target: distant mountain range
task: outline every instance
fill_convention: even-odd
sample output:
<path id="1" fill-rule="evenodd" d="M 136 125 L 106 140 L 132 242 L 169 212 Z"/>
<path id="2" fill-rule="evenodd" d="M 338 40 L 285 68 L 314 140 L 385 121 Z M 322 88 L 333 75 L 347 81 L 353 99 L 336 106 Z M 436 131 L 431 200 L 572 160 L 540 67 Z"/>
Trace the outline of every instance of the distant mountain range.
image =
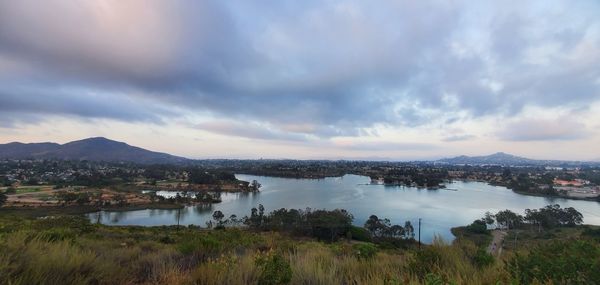
<path id="1" fill-rule="evenodd" d="M 53 159 L 76 160 L 104 161 L 109 162 L 130 162 L 144 164 L 173 164 L 186 163 L 188 159 L 164 153 L 150 151 L 142 148 L 131 146 L 125 143 L 111 140 L 101 137 L 96 137 L 70 142 L 65 144 L 49 143 L 22 143 L 16 142 L 5 144 L 0 144 L 0 159 Z"/>
<path id="2" fill-rule="evenodd" d="M 164 153 L 156 152 L 133 146 L 120 142 L 101 137 L 96 137 L 60 144 L 47 142 L 41 143 L 26 143 L 14 142 L 0 145 L 0 159 L 47 159 L 80 160 L 115 162 L 130 162 L 142 164 L 175 164 L 198 163 L 197 161 Z M 561 161 L 557 160 L 535 160 L 500 152 L 485 156 L 462 156 L 441 159 L 433 162 L 438 164 L 461 165 L 492 165 L 515 166 L 567 166 L 590 165 L 600 165 L 600 162 Z"/>
<path id="3" fill-rule="evenodd" d="M 598 164 L 598 162 L 567 161 L 557 160 L 538 160 L 521 157 L 501 152 L 485 156 L 466 156 L 464 155 L 452 158 L 446 158 L 435 161 L 437 163 L 441 163 L 455 165 L 491 165 L 514 166 L 540 166 L 544 165 L 549 166 L 568 166 L 583 165 Z"/>

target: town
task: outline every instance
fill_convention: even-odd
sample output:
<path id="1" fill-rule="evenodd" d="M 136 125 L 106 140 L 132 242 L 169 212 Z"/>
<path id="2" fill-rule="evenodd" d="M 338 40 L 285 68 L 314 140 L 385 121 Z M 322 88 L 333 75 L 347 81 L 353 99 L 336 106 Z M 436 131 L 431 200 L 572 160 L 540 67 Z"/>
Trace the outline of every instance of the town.
<path id="1" fill-rule="evenodd" d="M 338 177 L 347 174 L 363 175 L 371 178 L 371 183 L 392 186 L 407 186 L 435 190 L 446 188 L 446 183 L 457 180 L 485 182 L 492 185 L 504 186 L 520 194 L 600 201 L 600 168 L 593 166 L 569 167 L 476 165 L 452 165 L 418 162 L 336 161 L 268 160 L 200 160 L 188 165 L 147 165 L 131 163 L 115 163 L 86 161 L 44 160 L 0 160 L 0 178 L 2 194 L 6 196 L 4 207 L 89 205 L 118 207 L 125 206 L 176 207 L 180 204 L 193 202 L 214 203 L 219 202 L 219 192 L 250 192 L 259 190 L 260 184 L 256 181 L 239 181 L 233 173 L 281 177 L 320 179 L 327 177 Z M 180 192 L 169 198 L 153 195 L 158 190 Z"/>

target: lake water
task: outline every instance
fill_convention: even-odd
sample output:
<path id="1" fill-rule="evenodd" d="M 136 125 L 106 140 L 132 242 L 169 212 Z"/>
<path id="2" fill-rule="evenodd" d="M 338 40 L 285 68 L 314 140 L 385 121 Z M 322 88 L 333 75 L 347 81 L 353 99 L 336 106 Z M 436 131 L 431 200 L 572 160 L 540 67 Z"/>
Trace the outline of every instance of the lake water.
<path id="1" fill-rule="evenodd" d="M 248 181 L 257 180 L 263 185 L 259 193 L 222 193 L 222 203 L 218 204 L 186 207 L 180 211 L 180 225 L 194 224 L 204 226 L 206 222 L 211 219 L 213 211 L 220 210 L 228 217 L 232 214 L 242 217 L 250 214 L 250 209 L 262 203 L 267 212 L 280 208 L 313 209 L 329 209 L 344 208 L 354 215 L 354 223 L 362 226 L 370 215 L 374 214 L 381 218 L 389 218 L 393 224 L 403 225 L 406 220 L 410 220 L 417 232 L 418 218 L 422 218 L 421 231 L 422 242 L 430 242 L 436 233 L 449 241 L 454 238 L 449 228 L 466 225 L 483 216 L 486 211 L 495 212 L 507 209 L 523 214 L 525 208 L 539 208 L 549 204 L 558 204 L 564 207 L 573 207 L 584 215 L 584 222 L 588 224 L 600 225 L 600 203 L 594 202 L 529 196 L 517 194 L 504 187 L 491 186 L 481 182 L 467 182 L 459 181 L 447 184 L 447 188 L 457 190 L 453 191 L 447 189 L 431 190 L 399 186 L 369 185 L 370 179 L 364 176 L 348 175 L 336 178 L 316 179 L 294 179 L 244 175 L 235 175 L 238 179 Z M 92 221 L 96 221 L 99 215 L 101 223 L 112 225 L 135 225 L 152 226 L 177 224 L 177 210 L 166 210 L 151 209 L 120 212 L 106 212 L 94 213 L 87 215 Z"/>

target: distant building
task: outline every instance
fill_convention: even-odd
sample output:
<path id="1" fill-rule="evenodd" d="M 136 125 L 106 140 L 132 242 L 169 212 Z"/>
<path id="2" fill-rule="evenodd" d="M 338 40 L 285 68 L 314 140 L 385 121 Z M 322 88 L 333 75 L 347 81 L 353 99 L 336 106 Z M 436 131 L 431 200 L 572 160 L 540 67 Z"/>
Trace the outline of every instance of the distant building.
<path id="1" fill-rule="evenodd" d="M 584 180 L 580 179 L 570 180 L 566 180 L 556 179 L 556 177 L 553 181 L 554 184 L 558 186 L 568 186 L 581 187 L 585 185 L 589 184 L 589 181 Z"/>

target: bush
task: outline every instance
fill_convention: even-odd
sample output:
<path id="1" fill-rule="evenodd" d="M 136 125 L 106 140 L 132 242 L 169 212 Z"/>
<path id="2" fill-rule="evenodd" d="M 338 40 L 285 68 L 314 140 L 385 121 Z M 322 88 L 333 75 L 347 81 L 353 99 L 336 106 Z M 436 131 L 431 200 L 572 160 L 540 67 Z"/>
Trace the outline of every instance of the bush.
<path id="1" fill-rule="evenodd" d="M 595 228 L 586 227 L 584 231 L 582 233 L 583 236 L 587 236 L 592 238 L 600 240 L 600 228 Z"/>
<path id="2" fill-rule="evenodd" d="M 515 255 L 506 265 L 508 271 L 516 283 L 526 284 L 537 283 L 570 284 L 597 284 L 600 279 L 600 258 L 600 247 L 597 243 L 593 243 L 588 241 L 557 241 L 532 249 L 528 255 Z"/>
<path id="3" fill-rule="evenodd" d="M 413 258 L 409 263 L 409 268 L 412 273 L 421 278 L 425 277 L 429 273 L 435 268 L 439 267 L 441 256 L 435 247 L 427 247 L 419 251 L 417 251 Z"/>
<path id="4" fill-rule="evenodd" d="M 370 233 L 367 229 L 360 227 L 355 226 L 351 226 L 349 231 L 351 236 L 351 239 L 364 242 L 371 242 L 372 238 Z"/>
<path id="5" fill-rule="evenodd" d="M 220 249 L 222 245 L 220 241 L 211 236 L 205 235 L 200 236 L 191 237 L 181 242 L 177 247 L 179 251 L 183 254 L 192 254 L 197 252 L 208 253 L 212 253 L 216 252 Z"/>
<path id="6" fill-rule="evenodd" d="M 353 247 L 354 255 L 359 258 L 369 259 L 374 257 L 377 253 L 378 249 L 377 248 L 374 244 L 368 243 L 362 243 L 358 244 L 354 244 Z"/>
<path id="7" fill-rule="evenodd" d="M 164 244 L 171 244 L 175 243 L 175 241 L 171 236 L 167 235 L 164 236 L 159 239 L 159 243 L 160 242 Z"/>
<path id="8" fill-rule="evenodd" d="M 292 277 L 292 271 L 291 267 L 289 263 L 282 255 L 278 254 L 274 254 L 264 257 L 260 257 L 256 260 L 256 264 L 260 269 L 260 273 L 259 280 L 258 284 L 269 285 L 287 284 L 291 281 Z"/>
<path id="9" fill-rule="evenodd" d="M 53 228 L 48 230 L 41 232 L 39 236 L 41 240 L 51 242 L 67 240 L 73 240 L 76 236 L 74 232 L 72 230 L 63 228 Z"/>
<path id="10" fill-rule="evenodd" d="M 489 234 L 489 232 L 487 230 L 487 226 L 484 220 L 475 220 L 472 224 L 466 227 L 466 230 L 469 232 L 479 234 Z"/>
<path id="11" fill-rule="evenodd" d="M 473 258 L 473 264 L 479 268 L 481 268 L 486 267 L 492 264 L 493 264 L 494 260 L 493 256 L 491 254 L 487 253 L 485 249 L 481 248 L 479 248 Z"/>

